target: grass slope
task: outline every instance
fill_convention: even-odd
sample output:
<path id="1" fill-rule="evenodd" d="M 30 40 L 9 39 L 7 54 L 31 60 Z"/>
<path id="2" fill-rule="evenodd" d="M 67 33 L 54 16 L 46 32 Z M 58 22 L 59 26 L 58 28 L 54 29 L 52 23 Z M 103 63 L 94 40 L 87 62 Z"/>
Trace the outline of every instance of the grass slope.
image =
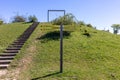
<path id="1" fill-rule="evenodd" d="M 59 38 L 58 31 L 50 33 L 52 32 L 50 31 L 59 26 L 55 26 L 48 24 L 43 24 L 41 23 L 34 32 L 30 38 L 28 43 L 34 45 L 32 46 L 36 46 L 35 54 L 32 59 L 32 61 L 29 65 L 26 70 L 23 71 L 20 75 L 20 79 L 29 80 L 119 80 L 120 78 L 120 49 L 119 51 L 120 45 L 120 39 L 119 35 L 114 35 L 110 33 L 96 30 L 94 29 L 83 26 L 82 27 L 78 26 L 66 26 L 65 27 L 68 32 L 64 32 L 64 57 L 64 71 L 61 75 L 61 73 L 59 73 Z M 35 43 L 34 44 L 30 43 L 32 42 L 35 41 Z M 70 30 L 67 29 L 70 27 Z M 25 53 L 28 54 L 28 52 Z"/>
<path id="2" fill-rule="evenodd" d="M 18 38 L 16 37 L 18 37 L 28 28 L 30 24 L 18 23 L 14 23 L 10 24 L 6 24 L 0 25 L 0 53 L 11 43 L 15 40 Z"/>

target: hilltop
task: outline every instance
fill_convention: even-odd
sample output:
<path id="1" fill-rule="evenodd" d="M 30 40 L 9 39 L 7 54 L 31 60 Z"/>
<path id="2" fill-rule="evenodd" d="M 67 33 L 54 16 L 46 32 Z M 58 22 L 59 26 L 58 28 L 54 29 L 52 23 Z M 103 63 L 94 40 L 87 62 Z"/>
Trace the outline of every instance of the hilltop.
<path id="1" fill-rule="evenodd" d="M 68 25 L 64 26 L 64 38 L 63 42 L 64 52 L 63 50 L 64 56 L 64 70 L 63 74 L 59 73 L 59 33 L 58 28 L 59 26 L 46 23 L 40 23 L 39 25 L 28 40 L 20 52 L 16 57 L 16 58 L 9 69 L 9 71 L 13 71 L 18 70 L 17 76 L 15 77 L 21 80 L 28 80 L 32 79 L 43 80 L 119 80 L 120 78 L 120 63 L 119 65 L 120 59 L 120 49 L 119 51 L 120 43 L 120 37 L 119 35 L 115 35 L 111 33 L 103 31 L 100 31 L 90 27 L 77 25 Z M 1 45 L 4 42 L 0 42 Z M 15 75 L 11 75 L 12 77 Z M 28 26 L 28 24 L 25 25 Z"/>

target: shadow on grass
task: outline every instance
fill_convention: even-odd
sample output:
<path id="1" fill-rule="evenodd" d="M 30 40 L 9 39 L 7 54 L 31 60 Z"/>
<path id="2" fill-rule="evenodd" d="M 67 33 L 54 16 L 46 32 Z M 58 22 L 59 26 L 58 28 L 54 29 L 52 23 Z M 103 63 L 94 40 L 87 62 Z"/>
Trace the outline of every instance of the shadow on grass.
<path id="1" fill-rule="evenodd" d="M 58 31 L 52 31 L 54 32 L 50 32 L 44 35 L 39 38 L 37 38 L 37 39 L 42 41 L 43 43 L 50 40 L 59 40 L 60 38 L 60 32 Z M 68 38 L 69 37 L 71 32 L 69 31 L 63 31 L 63 38 Z"/>
<path id="2" fill-rule="evenodd" d="M 60 72 L 56 72 L 56 73 L 49 74 L 44 76 L 31 79 L 32 80 L 39 80 L 40 79 L 49 77 L 55 75 L 60 74 Z"/>
<path id="3" fill-rule="evenodd" d="M 23 24 L 28 24 L 33 22 L 23 22 Z"/>

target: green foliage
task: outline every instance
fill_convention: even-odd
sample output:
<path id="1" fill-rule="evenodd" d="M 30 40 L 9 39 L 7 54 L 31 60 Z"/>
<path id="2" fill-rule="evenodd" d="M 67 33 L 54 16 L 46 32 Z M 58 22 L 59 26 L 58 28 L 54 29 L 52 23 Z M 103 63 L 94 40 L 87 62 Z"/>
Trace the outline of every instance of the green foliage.
<path id="1" fill-rule="evenodd" d="M 120 29 L 120 24 L 114 24 L 111 26 L 113 29 L 114 34 L 117 34 L 119 29 Z"/>
<path id="2" fill-rule="evenodd" d="M 0 19 L 0 24 L 1 26 L 4 22 L 4 21 L 1 17 Z"/>
<path id="3" fill-rule="evenodd" d="M 88 33 L 86 29 L 83 34 L 84 35 L 88 37 L 90 37 L 91 36 L 89 32 Z"/>
<path id="4" fill-rule="evenodd" d="M 16 22 L 26 22 L 26 18 L 24 16 L 20 15 L 17 15 L 13 17 L 12 21 L 13 23 Z"/>
<path id="5" fill-rule="evenodd" d="M 65 16 L 59 16 L 61 17 L 54 19 L 56 20 L 50 21 L 55 25 L 61 25 L 59 24 L 69 25 L 75 23 L 74 18 L 76 18 L 72 15 L 74 14 L 68 13 L 70 14 L 66 14 Z"/>
<path id="6" fill-rule="evenodd" d="M 28 18 L 28 21 L 31 22 L 38 22 L 38 20 L 36 16 L 34 15 L 32 16 L 31 14 Z"/>
<path id="7" fill-rule="evenodd" d="M 85 25 L 84 21 L 78 21 L 77 24 L 81 26 L 85 26 L 86 24 Z"/>
<path id="8" fill-rule="evenodd" d="M 0 19 L 0 25 L 4 24 L 3 23 L 2 19 L 1 21 Z"/>
<path id="9" fill-rule="evenodd" d="M 92 27 L 90 28 L 94 27 L 90 24 L 85 25 L 88 27 Z"/>

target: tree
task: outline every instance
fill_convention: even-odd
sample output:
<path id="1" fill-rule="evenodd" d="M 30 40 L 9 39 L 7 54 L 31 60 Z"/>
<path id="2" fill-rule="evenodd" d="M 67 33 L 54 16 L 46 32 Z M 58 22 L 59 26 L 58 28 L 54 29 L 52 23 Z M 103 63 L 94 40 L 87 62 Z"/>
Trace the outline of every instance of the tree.
<path id="1" fill-rule="evenodd" d="M 1 26 L 4 22 L 1 18 L 0 20 L 0 24 Z"/>
<path id="2" fill-rule="evenodd" d="M 61 17 L 55 19 L 52 21 L 51 22 L 56 25 L 58 25 L 62 24 L 66 25 L 70 24 L 75 23 L 73 14 L 69 13 L 63 16 L 59 16 Z"/>
<path id="3" fill-rule="evenodd" d="M 111 26 L 113 29 L 113 33 L 116 34 L 117 34 L 119 29 L 120 29 L 120 24 L 114 24 Z"/>
<path id="4" fill-rule="evenodd" d="M 92 27 L 90 28 L 94 27 L 90 24 L 85 25 L 88 27 Z"/>
<path id="5" fill-rule="evenodd" d="M 31 22 L 37 22 L 38 20 L 36 16 L 34 15 L 32 16 L 31 14 L 28 18 L 28 21 Z"/>
<path id="6" fill-rule="evenodd" d="M 26 18 L 25 17 L 20 15 L 15 15 L 17 16 L 14 16 L 12 21 L 13 23 L 16 22 L 26 22 Z"/>
<path id="7" fill-rule="evenodd" d="M 77 24 L 81 26 L 86 26 L 86 25 L 84 21 L 78 21 Z"/>

